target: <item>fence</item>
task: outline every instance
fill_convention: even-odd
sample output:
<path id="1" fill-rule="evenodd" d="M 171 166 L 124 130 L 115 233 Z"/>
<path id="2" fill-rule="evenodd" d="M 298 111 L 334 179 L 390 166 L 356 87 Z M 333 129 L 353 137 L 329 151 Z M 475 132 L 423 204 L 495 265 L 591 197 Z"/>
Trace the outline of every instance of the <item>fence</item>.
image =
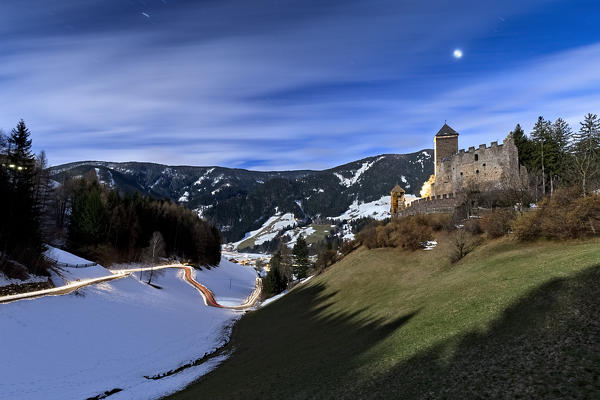
<path id="1" fill-rule="evenodd" d="M 59 262 L 46 256 L 45 257 L 45 258 L 59 267 L 76 268 L 84 268 L 91 267 L 99 264 L 93 263 L 75 264 Z"/>

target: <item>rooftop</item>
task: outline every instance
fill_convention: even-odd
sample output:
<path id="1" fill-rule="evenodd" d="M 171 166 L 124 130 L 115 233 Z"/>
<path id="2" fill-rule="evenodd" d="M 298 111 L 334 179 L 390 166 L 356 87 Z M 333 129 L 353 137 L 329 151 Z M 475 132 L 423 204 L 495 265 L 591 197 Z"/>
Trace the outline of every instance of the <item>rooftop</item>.
<path id="1" fill-rule="evenodd" d="M 442 127 L 435 136 L 437 137 L 442 136 L 452 136 L 456 135 L 457 136 L 459 135 L 458 132 L 445 123 L 444 124 Z"/>
<path id="2" fill-rule="evenodd" d="M 397 183 L 392 190 L 391 192 L 394 193 L 405 193 L 405 190 L 401 188 Z"/>

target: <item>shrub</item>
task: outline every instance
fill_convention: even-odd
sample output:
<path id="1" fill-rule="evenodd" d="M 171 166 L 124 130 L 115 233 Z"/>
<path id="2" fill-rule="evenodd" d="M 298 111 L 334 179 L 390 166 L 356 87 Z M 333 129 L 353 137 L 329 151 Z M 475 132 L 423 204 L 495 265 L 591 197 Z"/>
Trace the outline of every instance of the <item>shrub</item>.
<path id="1" fill-rule="evenodd" d="M 427 215 L 423 215 L 424 221 L 434 232 L 438 232 L 444 230 L 448 230 L 452 226 L 451 222 L 452 216 L 448 214 L 429 214 Z"/>
<path id="2" fill-rule="evenodd" d="M 480 223 L 481 228 L 488 238 L 497 238 L 505 235 L 509 231 L 516 216 L 516 213 L 511 209 L 499 209 L 485 215 L 481 218 Z"/>
<path id="3" fill-rule="evenodd" d="M 480 224 L 480 219 L 478 218 L 469 218 L 464 224 L 464 230 L 473 235 L 479 235 L 483 233 L 483 231 Z"/>
<path id="4" fill-rule="evenodd" d="M 457 229 L 451 236 L 451 247 L 450 260 L 452 263 L 456 263 L 476 248 L 481 242 L 481 238 L 477 236 L 470 233 L 464 229 Z"/>
<path id="5" fill-rule="evenodd" d="M 370 249 L 377 248 L 377 238 L 376 225 L 372 224 L 363 229 L 357 236 L 357 240 L 358 240 L 365 246 Z"/>
<path id="6" fill-rule="evenodd" d="M 588 195 L 584 197 L 577 197 L 572 189 L 555 191 L 553 196 L 542 201 L 537 210 L 519 216 L 513 223 L 513 231 L 518 239 L 523 241 L 536 239 L 541 237 L 552 239 L 578 238 L 600 234 L 600 195 Z"/>
<path id="7" fill-rule="evenodd" d="M 538 221 L 538 211 L 536 211 L 523 213 L 515 219 L 512 225 L 512 229 L 513 233 L 518 240 L 525 241 L 533 240 L 540 237 L 541 230 Z"/>

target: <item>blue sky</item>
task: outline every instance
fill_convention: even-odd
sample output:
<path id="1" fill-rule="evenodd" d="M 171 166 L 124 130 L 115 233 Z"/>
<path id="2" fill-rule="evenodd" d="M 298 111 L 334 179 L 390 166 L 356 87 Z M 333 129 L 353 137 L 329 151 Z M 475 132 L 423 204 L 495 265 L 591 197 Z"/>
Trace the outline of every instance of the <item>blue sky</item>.
<path id="1" fill-rule="evenodd" d="M 52 165 L 79 160 L 147 161 L 178 165 L 215 165 L 264 170 L 325 168 L 380 153 L 404 153 L 432 147 L 432 138 L 445 120 L 460 133 L 461 148 L 502 139 L 519 122 L 528 132 L 539 114 L 553 120 L 560 116 L 576 127 L 586 112 L 600 113 L 600 1 L 529 1 L 277 0 L 139 0 L 1 0 L 0 7 L 0 126 L 7 132 L 22 117 L 32 130 L 35 150 L 45 149 Z M 456 48 L 463 50 L 462 59 L 452 57 Z"/>

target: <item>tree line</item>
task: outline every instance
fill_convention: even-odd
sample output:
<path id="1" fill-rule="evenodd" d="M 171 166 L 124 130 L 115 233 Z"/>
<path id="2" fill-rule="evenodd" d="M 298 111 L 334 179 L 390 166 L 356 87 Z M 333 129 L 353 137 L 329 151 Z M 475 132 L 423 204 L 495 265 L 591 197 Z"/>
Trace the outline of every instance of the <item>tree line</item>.
<path id="1" fill-rule="evenodd" d="M 51 181 L 49 174 L 45 152 L 33 155 L 31 133 L 22 119 L 8 136 L 0 131 L 0 271 L 10 276 L 24 276 L 14 271 L 22 269 L 26 273 L 43 274 L 50 264 L 43 256 L 46 247 L 44 243 L 54 243 L 66 249 L 101 262 L 128 261 L 141 261 L 148 253 L 155 262 L 157 254 L 178 257 L 195 264 L 206 265 L 218 265 L 221 255 L 221 233 L 212 225 L 201 219 L 193 211 L 167 200 L 152 199 L 139 194 L 125 195 L 100 184 L 93 170 L 80 179 L 67 179 L 60 183 Z"/>
<path id="2" fill-rule="evenodd" d="M 71 212 L 69 217 L 68 242 L 72 249 L 98 257 L 112 256 L 113 260 L 136 261 L 141 260 L 143 251 L 149 244 L 155 232 L 160 232 L 163 239 L 166 254 L 184 259 L 196 264 L 209 265 L 217 265 L 220 260 L 220 233 L 214 226 L 199 218 L 195 212 L 168 200 L 158 200 L 143 196 L 138 193 L 123 196 L 116 190 L 112 190 L 100 184 L 95 177 L 95 174 L 78 180 L 72 189 Z"/>
<path id="3" fill-rule="evenodd" d="M 42 152 L 37 158 L 32 152 L 30 133 L 22 119 L 8 136 L 0 132 L 0 213 L 2 213 L 0 224 L 0 270 L 5 272 L 23 267 L 30 273 L 40 273 L 46 268 L 46 264 L 41 255 L 45 249 L 40 224 L 40 216 L 47 192 L 44 167 L 45 163 L 45 156 Z"/>
<path id="4" fill-rule="evenodd" d="M 530 134 L 526 135 L 519 123 L 511 133 L 518 150 L 520 163 L 526 167 L 531 175 L 536 200 L 554 192 L 557 186 L 565 186 L 576 185 L 580 188 L 581 194 L 585 195 L 600 186 L 600 120 L 596 114 L 588 113 L 579 124 L 579 129 L 575 132 L 568 123 L 561 118 L 553 122 L 546 120 L 541 116 L 537 120 Z"/>

